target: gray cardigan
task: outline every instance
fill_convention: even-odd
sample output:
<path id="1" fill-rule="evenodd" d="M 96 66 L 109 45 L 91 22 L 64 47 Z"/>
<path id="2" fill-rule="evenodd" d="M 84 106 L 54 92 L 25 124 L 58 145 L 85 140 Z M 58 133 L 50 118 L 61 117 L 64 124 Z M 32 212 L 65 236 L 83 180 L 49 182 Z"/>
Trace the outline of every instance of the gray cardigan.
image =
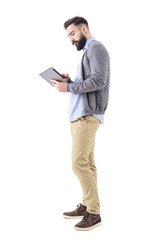
<path id="1" fill-rule="evenodd" d="M 69 78 L 67 86 L 67 91 L 76 94 L 82 94 L 83 103 L 84 107 L 84 110 L 86 114 L 103 114 L 107 108 L 108 102 L 109 93 L 110 71 L 110 62 L 109 55 L 105 47 L 99 42 L 95 40 L 90 43 L 82 58 L 81 65 L 81 82 L 76 83 L 72 82 L 70 78 Z"/>

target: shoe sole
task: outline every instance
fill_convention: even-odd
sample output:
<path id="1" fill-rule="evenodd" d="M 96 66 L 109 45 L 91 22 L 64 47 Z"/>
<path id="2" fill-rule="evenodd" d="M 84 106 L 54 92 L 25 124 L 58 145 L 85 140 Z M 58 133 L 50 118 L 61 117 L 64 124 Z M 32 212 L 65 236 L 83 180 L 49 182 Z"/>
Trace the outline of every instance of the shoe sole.
<path id="1" fill-rule="evenodd" d="M 82 231 L 86 231 L 94 229 L 96 227 L 100 226 L 101 224 L 101 222 L 98 223 L 90 227 L 86 228 L 73 227 L 77 230 Z"/>
<path id="2" fill-rule="evenodd" d="M 66 219 L 81 219 L 85 216 L 70 216 L 64 215 L 62 216 Z"/>

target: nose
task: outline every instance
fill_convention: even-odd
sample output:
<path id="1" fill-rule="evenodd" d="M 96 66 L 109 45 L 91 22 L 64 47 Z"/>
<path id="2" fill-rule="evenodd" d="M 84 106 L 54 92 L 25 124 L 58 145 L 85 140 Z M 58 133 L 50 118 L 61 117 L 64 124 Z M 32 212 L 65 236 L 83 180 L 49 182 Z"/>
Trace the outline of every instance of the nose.
<path id="1" fill-rule="evenodd" d="M 73 42 L 74 40 L 74 39 L 71 35 L 70 37 L 70 41 Z"/>

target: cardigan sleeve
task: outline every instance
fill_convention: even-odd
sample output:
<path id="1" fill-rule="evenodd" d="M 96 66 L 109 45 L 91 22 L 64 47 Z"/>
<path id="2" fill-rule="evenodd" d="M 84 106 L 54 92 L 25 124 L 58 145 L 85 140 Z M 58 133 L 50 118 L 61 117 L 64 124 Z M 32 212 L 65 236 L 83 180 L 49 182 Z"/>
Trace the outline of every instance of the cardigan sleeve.
<path id="1" fill-rule="evenodd" d="M 77 94 L 96 91 L 104 88 L 106 84 L 108 71 L 109 67 L 109 56 L 107 51 L 103 45 L 102 44 L 98 44 L 93 47 L 87 52 L 88 56 L 88 61 L 90 72 L 86 73 L 89 77 L 85 79 L 84 80 L 84 81 L 74 83 L 74 82 L 67 84 L 67 91 L 70 92 Z"/>

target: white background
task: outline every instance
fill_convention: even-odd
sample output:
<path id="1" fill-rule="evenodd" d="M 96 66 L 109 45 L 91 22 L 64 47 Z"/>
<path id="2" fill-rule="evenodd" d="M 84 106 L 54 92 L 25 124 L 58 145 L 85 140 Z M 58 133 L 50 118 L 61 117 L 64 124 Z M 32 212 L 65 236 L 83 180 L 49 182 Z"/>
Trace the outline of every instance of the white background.
<path id="1" fill-rule="evenodd" d="M 0 220 L 0 240 L 23 239 L 37 240 L 64 239 L 106 239 L 110 240 L 147 239 L 160 240 L 160 189 L 159 146 L 160 138 L 159 117 L 160 46 L 159 26 L 160 20 L 158 0 L 124 0 L 74 1 L 34 0 L 30 1 L 17 0 L 13 1 L 5 0 L 0 3 L 0 99 Z M 70 42 L 63 27 L 63 22 L 76 15 L 83 16 L 88 20 L 93 37 L 102 42 L 108 50 L 111 60 L 111 80 L 109 105 L 105 117 L 105 124 L 100 126 L 97 136 L 95 153 L 98 172 L 98 182 L 101 205 L 102 226 L 87 232 L 79 232 L 73 229 L 78 220 L 65 220 L 62 216 L 63 211 L 73 210 L 81 200 L 82 194 L 79 183 L 71 168 L 71 139 L 68 116 L 69 93 L 59 93 L 41 78 L 39 77 L 39 73 L 52 66 L 62 73 L 69 73 L 73 80 L 81 55 Z"/>

